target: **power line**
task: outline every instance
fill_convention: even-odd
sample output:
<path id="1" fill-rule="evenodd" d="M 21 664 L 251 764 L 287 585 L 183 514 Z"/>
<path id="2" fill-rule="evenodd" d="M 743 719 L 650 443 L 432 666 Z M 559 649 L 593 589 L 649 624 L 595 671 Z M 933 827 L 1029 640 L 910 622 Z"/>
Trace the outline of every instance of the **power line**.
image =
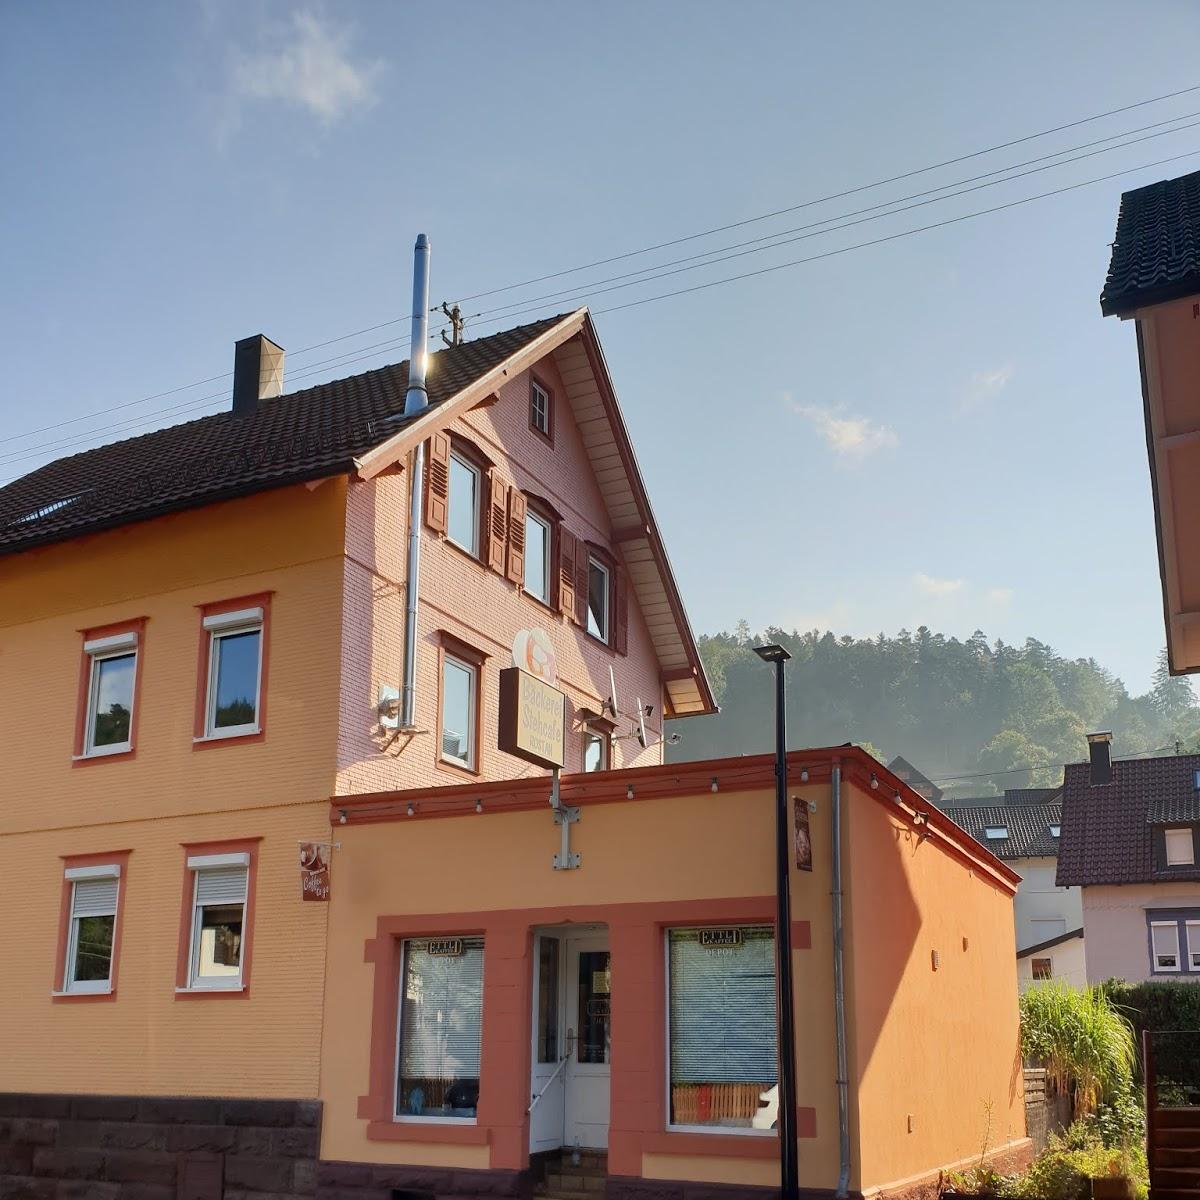
<path id="1" fill-rule="evenodd" d="M 1044 765 L 1028 765 L 994 771 L 969 774 L 958 774 L 929 778 L 930 783 L 954 782 L 1012 774 L 1045 771 L 1064 770 L 1067 764 L 1046 764 Z M 1126 761 L 1152 758 L 1166 750 L 1173 750 L 1173 746 L 1163 746 L 1155 749 L 1114 756 L 1112 761 Z"/>
<path id="2" fill-rule="evenodd" d="M 1200 91 L 1198 84 L 1106 111 L 889 177 L 745 219 L 562 270 L 463 297 L 460 302 L 487 297 L 681 244 L 825 203 L 919 176 L 939 169 L 1124 113 Z M 0 444 L 56 430 L 114 412 L 121 411 L 212 383 L 231 378 L 233 372 L 224 372 L 200 380 L 31 430 L 0 437 Z M 318 342 L 289 353 L 292 359 L 309 352 L 407 321 L 412 313 Z"/>

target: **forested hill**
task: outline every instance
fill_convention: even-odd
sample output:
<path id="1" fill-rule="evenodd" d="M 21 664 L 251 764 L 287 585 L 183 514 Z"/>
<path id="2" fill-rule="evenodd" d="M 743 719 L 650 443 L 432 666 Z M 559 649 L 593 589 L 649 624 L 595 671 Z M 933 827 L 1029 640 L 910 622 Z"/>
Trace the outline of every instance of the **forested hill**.
<path id="1" fill-rule="evenodd" d="M 787 665 L 788 736 L 791 748 L 856 741 L 886 762 L 899 753 L 954 795 L 982 795 L 1010 788 L 1059 783 L 1062 763 L 1086 758 L 1086 733 L 1112 729 L 1114 756 L 1173 750 L 1177 739 L 1188 750 L 1200 749 L 1200 713 L 1188 681 L 1169 677 L 1162 654 L 1151 692 L 1131 698 L 1122 682 L 1092 659 L 1064 659 L 1049 646 L 1029 638 L 1022 647 L 989 642 L 981 631 L 964 641 L 932 633 L 928 628 L 870 639 L 839 638 L 830 633 L 769 630 L 754 636 L 743 622 L 734 633 L 699 638 L 700 648 L 722 711 L 714 717 L 692 718 L 674 725 L 683 742 L 667 749 L 671 762 L 768 751 L 773 747 L 773 670 L 752 653 L 753 645 L 778 641 L 794 655 Z"/>

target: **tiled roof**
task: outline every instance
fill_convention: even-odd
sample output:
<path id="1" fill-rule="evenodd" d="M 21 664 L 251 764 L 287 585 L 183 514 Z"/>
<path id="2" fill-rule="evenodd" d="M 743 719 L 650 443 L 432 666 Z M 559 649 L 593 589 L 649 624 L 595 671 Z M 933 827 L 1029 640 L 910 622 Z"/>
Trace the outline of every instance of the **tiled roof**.
<path id="1" fill-rule="evenodd" d="M 1101 309 L 1105 315 L 1126 314 L 1139 307 L 1200 292 L 1200 171 L 1174 179 L 1162 181 L 1123 194 L 1107 277 L 1101 296 Z"/>
<path id="2" fill-rule="evenodd" d="M 1017 951 L 1017 959 L 1027 957 L 1053 947 L 1075 939 L 1082 939 L 1084 935 L 1084 929 L 1080 927 Z"/>
<path id="3" fill-rule="evenodd" d="M 1059 841 L 1050 834 L 1050 826 L 1061 822 L 1061 805 L 1055 802 L 1026 805 L 948 806 L 942 810 L 948 817 L 1002 860 L 1031 857 L 1053 857 L 1058 853 Z M 1008 830 L 1008 837 L 992 839 L 986 836 L 987 828 L 1003 828 Z"/>
<path id="4" fill-rule="evenodd" d="M 216 501 L 350 471 L 358 457 L 404 428 L 402 414 L 407 387 L 408 361 L 266 400 L 250 418 L 223 412 L 56 460 L 0 489 L 0 555 Z M 553 317 L 432 353 L 427 378 L 430 407 L 443 403 L 565 318 Z"/>
<path id="5" fill-rule="evenodd" d="M 1062 809 L 1062 830 L 1057 881 L 1060 886 L 1140 883 L 1177 879 L 1200 879 L 1197 867 L 1156 869 L 1154 851 L 1157 814 L 1188 811 L 1195 798 L 1195 773 L 1200 767 L 1200 755 L 1174 755 L 1114 761 L 1112 782 L 1092 787 L 1088 763 L 1068 764 L 1065 769 Z M 1192 818 L 1164 816 L 1167 821 Z"/>
<path id="6" fill-rule="evenodd" d="M 918 793 L 935 804 L 941 799 L 944 793 L 940 787 L 926 776 L 918 769 L 901 756 L 897 756 L 887 765 L 889 770 Z"/>
<path id="7" fill-rule="evenodd" d="M 1165 824 L 1185 822 L 1200 822 L 1200 795 L 1194 787 L 1186 795 L 1181 793 L 1154 797 L 1150 802 L 1147 819 L 1152 824 Z"/>

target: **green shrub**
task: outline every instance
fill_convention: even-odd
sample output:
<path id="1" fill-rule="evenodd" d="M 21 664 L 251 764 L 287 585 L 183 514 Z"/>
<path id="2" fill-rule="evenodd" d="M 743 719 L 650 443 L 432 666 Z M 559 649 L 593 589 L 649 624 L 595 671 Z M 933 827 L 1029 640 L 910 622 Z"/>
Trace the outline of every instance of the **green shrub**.
<path id="1" fill-rule="evenodd" d="M 1101 988 L 1073 988 L 1059 981 L 1032 987 L 1021 996 L 1021 1046 L 1024 1056 L 1046 1067 L 1049 1084 L 1057 1093 L 1073 1095 L 1076 1116 L 1087 1116 L 1104 1103 L 1112 1103 L 1131 1094 L 1135 1057 L 1133 1032 L 1129 1022 L 1116 1009 Z"/>
<path id="2" fill-rule="evenodd" d="M 1200 984 L 1182 981 L 1158 981 L 1134 983 L 1112 978 L 1101 986 L 1110 1001 L 1130 1022 L 1135 1033 L 1137 1044 L 1136 1072 L 1139 1083 L 1143 1076 L 1141 1060 L 1141 1036 L 1144 1031 L 1200 1031 Z M 1195 1075 L 1194 1061 L 1196 1046 L 1194 1040 L 1159 1038 L 1156 1047 L 1157 1070 L 1160 1078 L 1182 1082 Z"/>
<path id="3" fill-rule="evenodd" d="M 1005 1194 L 1017 1200 L 1087 1200 L 1091 1192 L 1090 1179 L 1117 1176 L 1130 1177 L 1136 1195 L 1143 1200 L 1148 1194 L 1148 1175 L 1143 1151 L 1105 1147 L 1078 1122 L 1061 1136 L 1054 1136 L 1047 1147 L 1023 1176 L 1014 1178 Z"/>

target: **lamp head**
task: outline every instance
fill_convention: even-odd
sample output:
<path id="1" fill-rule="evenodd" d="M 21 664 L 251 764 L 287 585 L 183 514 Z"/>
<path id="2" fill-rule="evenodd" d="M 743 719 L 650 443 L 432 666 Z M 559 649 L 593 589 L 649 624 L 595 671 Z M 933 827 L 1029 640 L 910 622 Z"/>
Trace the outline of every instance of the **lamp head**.
<path id="1" fill-rule="evenodd" d="M 788 651 L 778 644 L 770 644 L 754 648 L 754 653 L 765 662 L 778 663 L 787 661 L 792 657 Z"/>

